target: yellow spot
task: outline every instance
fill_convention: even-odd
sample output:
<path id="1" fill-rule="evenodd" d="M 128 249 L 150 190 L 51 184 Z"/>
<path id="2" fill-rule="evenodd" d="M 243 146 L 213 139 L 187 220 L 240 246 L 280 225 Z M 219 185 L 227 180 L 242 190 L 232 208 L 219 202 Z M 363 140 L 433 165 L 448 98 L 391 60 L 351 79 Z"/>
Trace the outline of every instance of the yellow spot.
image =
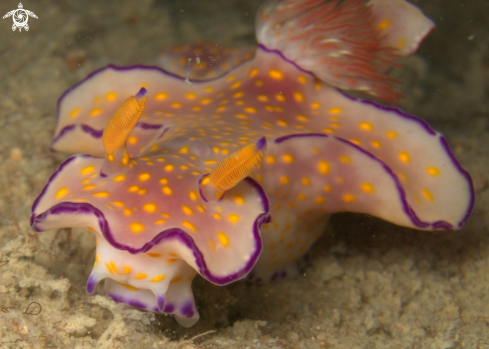
<path id="1" fill-rule="evenodd" d="M 317 197 L 314 202 L 319 205 L 324 203 L 325 201 L 326 200 L 322 197 Z"/>
<path id="2" fill-rule="evenodd" d="M 272 164 L 275 162 L 275 157 L 272 155 L 267 155 L 265 159 L 267 163 Z"/>
<path id="3" fill-rule="evenodd" d="M 130 136 L 128 139 L 128 143 L 132 145 L 136 144 L 137 142 L 137 137 L 133 136 Z"/>
<path id="4" fill-rule="evenodd" d="M 179 153 L 186 154 L 188 153 L 188 148 L 189 147 L 186 146 L 182 147 L 179 151 Z"/>
<path id="5" fill-rule="evenodd" d="M 96 166 L 89 165 L 91 166 L 87 166 L 83 168 L 80 172 L 81 175 L 84 175 L 89 174 L 94 171 L 95 167 Z"/>
<path id="6" fill-rule="evenodd" d="M 292 155 L 288 154 L 284 154 L 282 157 L 283 162 L 287 163 L 291 163 L 293 162 L 293 158 Z"/>
<path id="7" fill-rule="evenodd" d="M 124 208 L 124 213 L 126 216 L 130 216 L 132 213 L 132 211 L 131 210 L 126 208 L 125 210 Z"/>
<path id="8" fill-rule="evenodd" d="M 371 144 L 374 148 L 379 148 L 381 147 L 381 143 L 377 141 L 372 141 Z"/>
<path id="9" fill-rule="evenodd" d="M 372 184 L 366 183 L 362 183 L 360 187 L 361 187 L 361 188 L 364 192 L 369 193 L 369 194 L 374 192 L 374 186 Z"/>
<path id="10" fill-rule="evenodd" d="M 356 145 L 360 146 L 361 144 L 360 140 L 352 138 L 348 140 L 350 141 L 350 142 Z"/>
<path id="11" fill-rule="evenodd" d="M 284 185 L 288 184 L 289 180 L 287 176 L 283 175 L 285 176 L 281 176 L 279 182 L 280 180 L 280 183 Z"/>
<path id="12" fill-rule="evenodd" d="M 163 178 L 159 180 L 159 184 L 160 183 L 164 185 L 168 184 L 168 180 L 167 178 Z"/>
<path id="13" fill-rule="evenodd" d="M 336 131 L 330 128 L 323 128 L 322 131 L 326 133 L 333 133 Z"/>
<path id="14" fill-rule="evenodd" d="M 207 87 L 206 88 L 205 86 L 204 91 L 209 93 L 214 91 L 214 88 L 209 86 Z"/>
<path id="15" fill-rule="evenodd" d="M 322 175 L 326 175 L 328 174 L 330 170 L 330 166 L 328 162 L 324 161 L 319 161 L 318 164 L 318 170 Z"/>
<path id="16" fill-rule="evenodd" d="M 89 115 L 93 117 L 94 116 L 96 116 L 100 114 L 102 110 L 101 108 L 96 108 L 92 110 Z"/>
<path id="17" fill-rule="evenodd" d="M 126 176 L 123 174 L 119 174 L 121 175 L 118 175 L 112 179 L 116 182 L 119 182 L 124 180 Z"/>
<path id="18" fill-rule="evenodd" d="M 390 131 L 386 133 L 387 138 L 393 139 L 397 137 L 397 133 L 394 131 Z"/>
<path id="19" fill-rule="evenodd" d="M 80 108 L 77 108 L 73 109 L 69 115 L 70 118 L 76 117 L 80 112 L 81 109 Z"/>
<path id="20" fill-rule="evenodd" d="M 162 189 L 162 192 L 167 195 L 171 195 L 172 193 L 172 189 L 170 187 L 166 186 L 165 185 Z"/>
<path id="21" fill-rule="evenodd" d="M 241 81 L 237 81 L 230 86 L 231 89 L 235 89 L 239 87 L 241 85 Z"/>
<path id="22" fill-rule="evenodd" d="M 95 188 L 95 185 L 87 185 L 82 188 L 85 190 L 91 190 Z"/>
<path id="23" fill-rule="evenodd" d="M 399 155 L 399 160 L 402 162 L 406 163 L 410 161 L 410 155 L 406 152 L 400 152 Z"/>
<path id="24" fill-rule="evenodd" d="M 224 246 L 228 246 L 229 244 L 229 239 L 227 235 L 222 232 L 218 232 L 218 238 L 220 243 Z"/>
<path id="25" fill-rule="evenodd" d="M 319 102 L 315 102 L 311 104 L 311 108 L 314 109 L 318 109 L 320 107 L 320 103 Z"/>
<path id="26" fill-rule="evenodd" d="M 352 161 L 350 157 L 343 155 L 341 156 L 339 157 L 341 158 L 339 158 L 341 162 L 346 163 L 351 163 L 351 161 Z"/>
<path id="27" fill-rule="evenodd" d="M 129 274 L 131 271 L 131 267 L 129 266 L 123 266 L 123 270 L 125 274 Z"/>
<path id="28" fill-rule="evenodd" d="M 302 76 L 299 76 L 297 79 L 299 83 L 304 84 L 308 81 L 307 80 L 306 77 Z"/>
<path id="29" fill-rule="evenodd" d="M 175 278 L 170 281 L 170 284 L 175 283 L 177 283 L 181 281 L 182 279 L 183 278 L 179 276 Z"/>
<path id="30" fill-rule="evenodd" d="M 305 198 L 305 194 L 301 193 L 299 194 L 298 194 L 297 198 L 298 200 L 303 201 Z"/>
<path id="31" fill-rule="evenodd" d="M 183 221 L 182 224 L 184 227 L 194 232 L 196 232 L 196 228 L 191 222 L 187 221 Z"/>
<path id="32" fill-rule="evenodd" d="M 143 205 L 143 209 L 146 211 L 150 213 L 154 213 L 155 212 L 157 208 L 155 204 L 153 203 L 147 203 Z"/>
<path id="33" fill-rule="evenodd" d="M 269 76 L 273 79 L 280 80 L 284 78 L 284 74 L 280 71 L 275 69 L 271 69 L 269 72 Z"/>
<path id="34" fill-rule="evenodd" d="M 205 212 L 204 208 L 200 205 L 198 205 L 196 206 L 199 212 L 204 213 Z"/>
<path id="35" fill-rule="evenodd" d="M 189 196 L 192 201 L 196 201 L 197 200 L 197 196 L 195 192 L 194 191 L 190 191 L 189 194 Z"/>
<path id="36" fill-rule="evenodd" d="M 249 77 L 253 77 L 257 75 L 258 73 L 258 69 L 254 68 L 256 69 L 254 69 L 250 72 Z"/>
<path id="37" fill-rule="evenodd" d="M 229 214 L 228 216 L 228 220 L 233 223 L 237 223 L 239 220 L 239 216 L 236 214 Z"/>
<path id="38" fill-rule="evenodd" d="M 346 194 L 342 196 L 343 201 L 347 203 L 350 203 L 354 201 L 355 199 L 353 195 L 351 194 Z"/>
<path id="39" fill-rule="evenodd" d="M 378 25 L 377 28 L 380 30 L 385 30 L 389 28 L 391 22 L 390 19 L 386 18 L 387 19 L 383 19 Z"/>
<path id="40" fill-rule="evenodd" d="M 427 188 L 423 189 L 422 194 L 425 198 L 426 200 L 430 201 L 430 202 L 434 200 L 433 194 L 427 189 L 425 189 Z"/>
<path id="41" fill-rule="evenodd" d="M 296 118 L 298 121 L 302 121 L 305 122 L 309 120 L 309 118 L 305 116 L 301 115 L 297 115 Z"/>
<path id="42" fill-rule="evenodd" d="M 123 283 L 119 282 L 117 282 L 119 285 L 131 291 L 138 291 L 139 289 L 135 287 L 128 284 Z"/>
<path id="43" fill-rule="evenodd" d="M 252 113 L 253 114 L 257 112 L 256 108 L 252 107 L 245 107 L 244 110 L 249 113 Z"/>
<path id="44" fill-rule="evenodd" d="M 333 107 L 328 110 L 329 113 L 334 115 L 339 114 L 343 111 L 343 109 L 339 107 Z"/>
<path id="45" fill-rule="evenodd" d="M 111 203 L 118 207 L 124 207 L 124 203 L 123 203 L 119 201 L 114 201 Z"/>
<path id="46" fill-rule="evenodd" d="M 134 186 L 130 186 L 128 189 L 128 192 L 137 192 L 139 189 L 140 188 L 136 185 L 132 185 Z"/>
<path id="47" fill-rule="evenodd" d="M 152 253 L 148 252 L 147 255 L 153 258 L 161 257 L 161 254 L 159 253 Z"/>
<path id="48" fill-rule="evenodd" d="M 149 179 L 151 177 L 149 173 L 143 173 L 141 174 L 140 174 L 138 178 L 139 178 L 140 181 L 145 181 Z"/>
<path id="49" fill-rule="evenodd" d="M 258 95 L 257 99 L 264 102 L 268 101 L 268 97 L 265 95 Z"/>
<path id="50" fill-rule="evenodd" d="M 398 49 L 400 49 L 404 48 L 404 45 L 405 47 L 407 41 L 406 38 L 402 38 L 399 40 L 398 41 L 396 45 Z"/>
<path id="51" fill-rule="evenodd" d="M 193 212 L 188 206 L 184 205 L 182 205 L 182 211 L 187 215 L 192 215 L 193 213 Z"/>
<path id="52" fill-rule="evenodd" d="M 277 125 L 283 127 L 289 126 L 287 125 L 289 124 L 285 121 L 280 119 L 276 121 Z"/>
<path id="53" fill-rule="evenodd" d="M 155 95 L 155 99 L 160 101 L 166 99 L 168 97 L 167 93 L 161 92 Z"/>
<path id="54" fill-rule="evenodd" d="M 178 109 L 182 107 L 182 104 L 178 102 L 174 102 L 169 105 L 173 108 Z"/>
<path id="55" fill-rule="evenodd" d="M 117 94 L 114 92 L 110 92 L 106 94 L 106 97 L 105 97 L 107 101 L 113 101 L 117 98 Z"/>
<path id="56" fill-rule="evenodd" d="M 144 279 L 148 276 L 144 273 L 139 273 L 133 277 L 135 278 L 133 279 Z"/>
<path id="57" fill-rule="evenodd" d="M 324 187 L 323 190 L 327 192 L 331 192 L 332 190 L 331 186 L 328 185 Z"/>
<path id="58" fill-rule="evenodd" d="M 214 213 L 213 215 L 215 219 L 221 219 L 221 215 L 218 213 Z"/>
<path id="59" fill-rule="evenodd" d="M 96 197 L 107 197 L 109 196 L 109 192 L 98 192 L 91 194 Z"/>
<path id="60" fill-rule="evenodd" d="M 427 173 L 432 176 L 439 176 L 440 174 L 440 170 L 438 168 L 434 167 L 428 167 L 427 169 Z"/>
<path id="61" fill-rule="evenodd" d="M 166 276 L 162 274 L 163 275 L 159 275 L 155 277 L 152 280 L 151 278 L 151 282 L 158 282 L 163 280 Z"/>
<path id="62" fill-rule="evenodd" d="M 203 99 L 199 102 L 202 104 L 206 105 L 212 102 L 212 100 L 208 98 L 204 99 Z"/>
<path id="63" fill-rule="evenodd" d="M 174 166 L 171 164 L 167 164 L 164 168 L 165 171 L 170 172 L 174 169 Z"/>
<path id="64" fill-rule="evenodd" d="M 136 222 L 134 222 L 130 224 L 130 229 L 131 229 L 133 233 L 140 233 L 144 228 L 144 224 Z"/>
<path id="65" fill-rule="evenodd" d="M 155 224 L 159 225 L 165 223 L 165 220 L 161 219 L 159 219 L 155 221 Z"/>
<path id="66" fill-rule="evenodd" d="M 299 92 L 295 92 L 293 95 L 294 99 L 298 102 L 303 102 L 304 100 L 304 96 Z"/>
<path id="67" fill-rule="evenodd" d="M 304 186 L 306 186 L 310 185 L 310 179 L 306 177 L 302 178 L 302 181 L 301 181 Z"/>
<path id="68" fill-rule="evenodd" d="M 197 94 L 190 92 L 188 93 L 186 93 L 186 98 L 189 99 L 193 100 L 194 99 L 197 97 Z"/>
<path id="69" fill-rule="evenodd" d="M 367 122 L 361 122 L 359 125 L 360 128 L 366 131 L 371 131 L 373 129 L 373 125 L 371 123 Z"/>
<path id="70" fill-rule="evenodd" d="M 284 94 L 279 94 L 281 93 L 277 94 L 276 93 L 275 98 L 279 101 L 284 102 L 286 100 L 285 96 L 282 95 Z"/>
<path id="71" fill-rule="evenodd" d="M 238 194 L 235 194 L 234 196 L 234 200 L 237 204 L 241 205 L 244 204 L 245 201 L 242 195 Z"/>

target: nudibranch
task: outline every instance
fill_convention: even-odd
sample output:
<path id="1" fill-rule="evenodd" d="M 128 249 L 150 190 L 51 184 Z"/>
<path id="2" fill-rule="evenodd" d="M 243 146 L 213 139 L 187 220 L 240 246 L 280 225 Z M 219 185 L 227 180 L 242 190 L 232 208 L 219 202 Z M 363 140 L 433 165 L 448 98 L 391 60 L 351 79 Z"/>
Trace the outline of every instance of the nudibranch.
<path id="1" fill-rule="evenodd" d="M 77 154 L 62 162 L 32 206 L 31 226 L 38 232 L 72 226 L 93 232 L 96 239 L 95 265 L 86 285 L 90 294 L 101 280 L 105 280 L 105 293 L 117 301 L 135 307 L 174 315 L 182 326 L 192 326 L 199 318 L 190 284 L 196 273 L 214 284 L 225 285 L 244 278 L 258 283 L 295 275 L 304 255 L 319 237 L 330 214 L 345 211 L 367 213 L 399 225 L 426 230 L 448 230 L 461 228 L 473 206 L 473 187 L 468 173 L 458 164 L 445 138 L 422 120 L 397 109 L 350 97 L 338 89 L 362 91 L 390 103 L 399 99 L 395 81 L 386 74 L 396 58 L 413 53 L 434 24 L 417 8 L 403 0 L 285 0 L 268 2 L 257 15 L 258 47 L 253 57 L 213 79 L 192 81 L 161 68 L 143 66 L 121 67 L 109 66 L 95 72 L 63 94 L 58 104 L 58 116 L 52 150 Z"/>

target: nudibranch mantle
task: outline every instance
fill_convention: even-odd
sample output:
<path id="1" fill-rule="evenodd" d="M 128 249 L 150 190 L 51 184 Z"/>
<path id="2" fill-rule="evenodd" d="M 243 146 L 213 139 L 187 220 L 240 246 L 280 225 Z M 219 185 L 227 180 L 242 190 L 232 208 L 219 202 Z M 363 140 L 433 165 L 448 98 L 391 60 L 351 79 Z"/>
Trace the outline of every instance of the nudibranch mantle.
<path id="1" fill-rule="evenodd" d="M 329 214 L 346 211 L 367 213 L 400 225 L 427 230 L 460 228 L 467 219 L 473 204 L 473 187 L 469 176 L 457 162 L 444 138 L 424 121 L 397 109 L 350 97 L 318 78 L 315 69 L 306 70 L 271 44 L 272 48 L 259 44 L 254 57 L 218 78 L 188 84 L 184 78 L 157 67 L 136 66 L 123 68 L 109 66 L 95 72 L 66 92 L 60 99 L 53 150 L 78 154 L 62 163 L 33 204 L 31 223 L 36 232 L 72 226 L 95 233 L 97 244 L 96 262 L 87 284 L 87 291 L 92 292 L 98 282 L 105 279 L 105 292 L 115 300 L 135 307 L 172 314 L 184 326 L 192 326 L 199 317 L 190 285 L 196 272 L 209 281 L 221 286 L 243 278 L 258 282 L 273 280 L 297 273 L 302 257 L 321 234 Z M 208 181 L 215 186 L 216 197 L 205 195 Z M 368 82 L 374 94 L 381 90 Z M 225 185 L 213 184 L 212 175 Z"/>

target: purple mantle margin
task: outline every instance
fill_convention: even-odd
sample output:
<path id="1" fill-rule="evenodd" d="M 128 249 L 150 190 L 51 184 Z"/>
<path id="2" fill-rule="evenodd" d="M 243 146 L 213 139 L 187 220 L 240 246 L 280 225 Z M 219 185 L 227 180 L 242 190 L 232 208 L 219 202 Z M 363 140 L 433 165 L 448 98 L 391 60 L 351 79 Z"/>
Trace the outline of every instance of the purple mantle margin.
<path id="1" fill-rule="evenodd" d="M 330 137 L 348 145 L 354 148 L 380 164 L 389 176 L 391 177 L 395 184 L 405 213 L 416 227 L 425 229 L 429 228 L 447 230 L 453 230 L 454 228 L 451 224 L 442 220 L 429 223 L 421 221 L 412 208 L 407 202 L 406 193 L 401 184 L 399 179 L 386 163 L 371 153 L 351 142 L 342 138 L 320 133 L 310 133 L 306 134 L 295 134 L 283 136 L 274 140 L 278 144 L 293 138 L 306 137 Z M 443 147 L 449 156 L 454 165 L 470 185 L 470 200 L 469 205 L 461 221 L 457 224 L 457 228 L 461 227 L 468 218 L 472 210 L 474 203 L 474 194 L 473 185 L 469 174 L 462 168 L 453 155 L 445 138 L 440 135 L 440 141 Z M 430 127 L 429 126 L 426 122 L 426 127 Z M 436 132 L 432 131 L 435 136 Z M 421 119 L 420 121 L 424 123 Z"/>
<path id="2" fill-rule="evenodd" d="M 115 248 L 127 251 L 132 254 L 144 253 L 160 243 L 169 240 L 177 240 L 192 251 L 199 273 L 210 282 L 219 285 L 224 285 L 240 279 L 247 275 L 256 263 L 263 249 L 263 245 L 260 233 L 260 229 L 261 225 L 269 221 L 269 204 L 268 199 L 262 187 L 250 177 L 243 179 L 257 191 L 260 198 L 264 212 L 258 215 L 253 224 L 253 237 L 255 241 L 255 248 L 246 264 L 239 270 L 229 275 L 219 277 L 211 273 L 207 266 L 203 255 L 195 243 L 191 236 L 180 228 L 172 228 L 162 231 L 149 241 L 142 246 L 137 248 L 128 246 L 116 241 L 110 228 L 109 223 L 102 212 L 90 204 L 84 203 L 63 202 L 56 205 L 36 216 L 34 212 L 45 193 L 50 185 L 63 169 L 78 156 L 74 156 L 63 162 L 57 170 L 53 173 L 48 182 L 39 196 L 33 204 L 30 222 L 34 231 L 42 231 L 37 225 L 51 215 L 63 214 L 67 213 L 88 214 L 94 215 L 98 219 L 98 223 L 101 231 L 106 240 Z M 87 155 L 77 155 L 84 157 L 91 157 Z"/>

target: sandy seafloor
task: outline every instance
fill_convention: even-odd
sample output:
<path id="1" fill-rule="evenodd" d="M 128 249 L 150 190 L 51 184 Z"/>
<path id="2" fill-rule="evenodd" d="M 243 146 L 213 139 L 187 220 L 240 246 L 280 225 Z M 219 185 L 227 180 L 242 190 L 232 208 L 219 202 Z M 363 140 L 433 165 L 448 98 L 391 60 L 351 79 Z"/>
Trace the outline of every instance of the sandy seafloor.
<path id="1" fill-rule="evenodd" d="M 172 45 L 206 39 L 225 45 L 239 46 L 254 43 L 254 17 L 261 0 L 230 0 L 58 1 L 37 0 L 23 2 L 25 8 L 36 13 L 39 19 L 29 19 L 30 31 L 11 32 L 12 19 L 0 20 L 0 256 L 0 280 L 0 348 L 369 348 L 489 348 L 489 189 L 489 121 L 487 116 L 489 71 L 489 2 L 481 0 L 460 1 L 422 0 L 417 2 L 438 26 L 415 56 L 402 60 L 407 66 L 392 73 L 402 81 L 407 98 L 401 102 L 404 110 L 423 117 L 448 138 L 457 157 L 473 177 L 476 194 L 475 209 L 465 228 L 455 232 L 424 232 L 398 227 L 365 215 L 344 214 L 334 216 L 324 237 L 313 248 L 309 264 L 301 277 L 266 285 L 255 285 L 239 282 L 226 287 L 216 287 L 198 277 L 193 286 L 202 319 L 191 329 L 180 328 L 172 317 L 152 314 L 116 304 L 102 295 L 102 286 L 97 287 L 95 295 L 86 295 L 84 288 L 93 260 L 93 235 L 75 230 L 69 243 L 64 232 L 33 233 L 29 226 L 30 207 L 50 175 L 67 155 L 50 153 L 49 148 L 55 123 L 56 101 L 63 91 L 96 69 L 107 65 L 151 64 L 162 50 Z M 17 1 L 1 1 L 0 8 L 2 14 L 18 7 Z M 66 55 L 87 55 L 79 67 Z M 191 340 L 192 337 L 211 330 L 216 332 Z"/>

